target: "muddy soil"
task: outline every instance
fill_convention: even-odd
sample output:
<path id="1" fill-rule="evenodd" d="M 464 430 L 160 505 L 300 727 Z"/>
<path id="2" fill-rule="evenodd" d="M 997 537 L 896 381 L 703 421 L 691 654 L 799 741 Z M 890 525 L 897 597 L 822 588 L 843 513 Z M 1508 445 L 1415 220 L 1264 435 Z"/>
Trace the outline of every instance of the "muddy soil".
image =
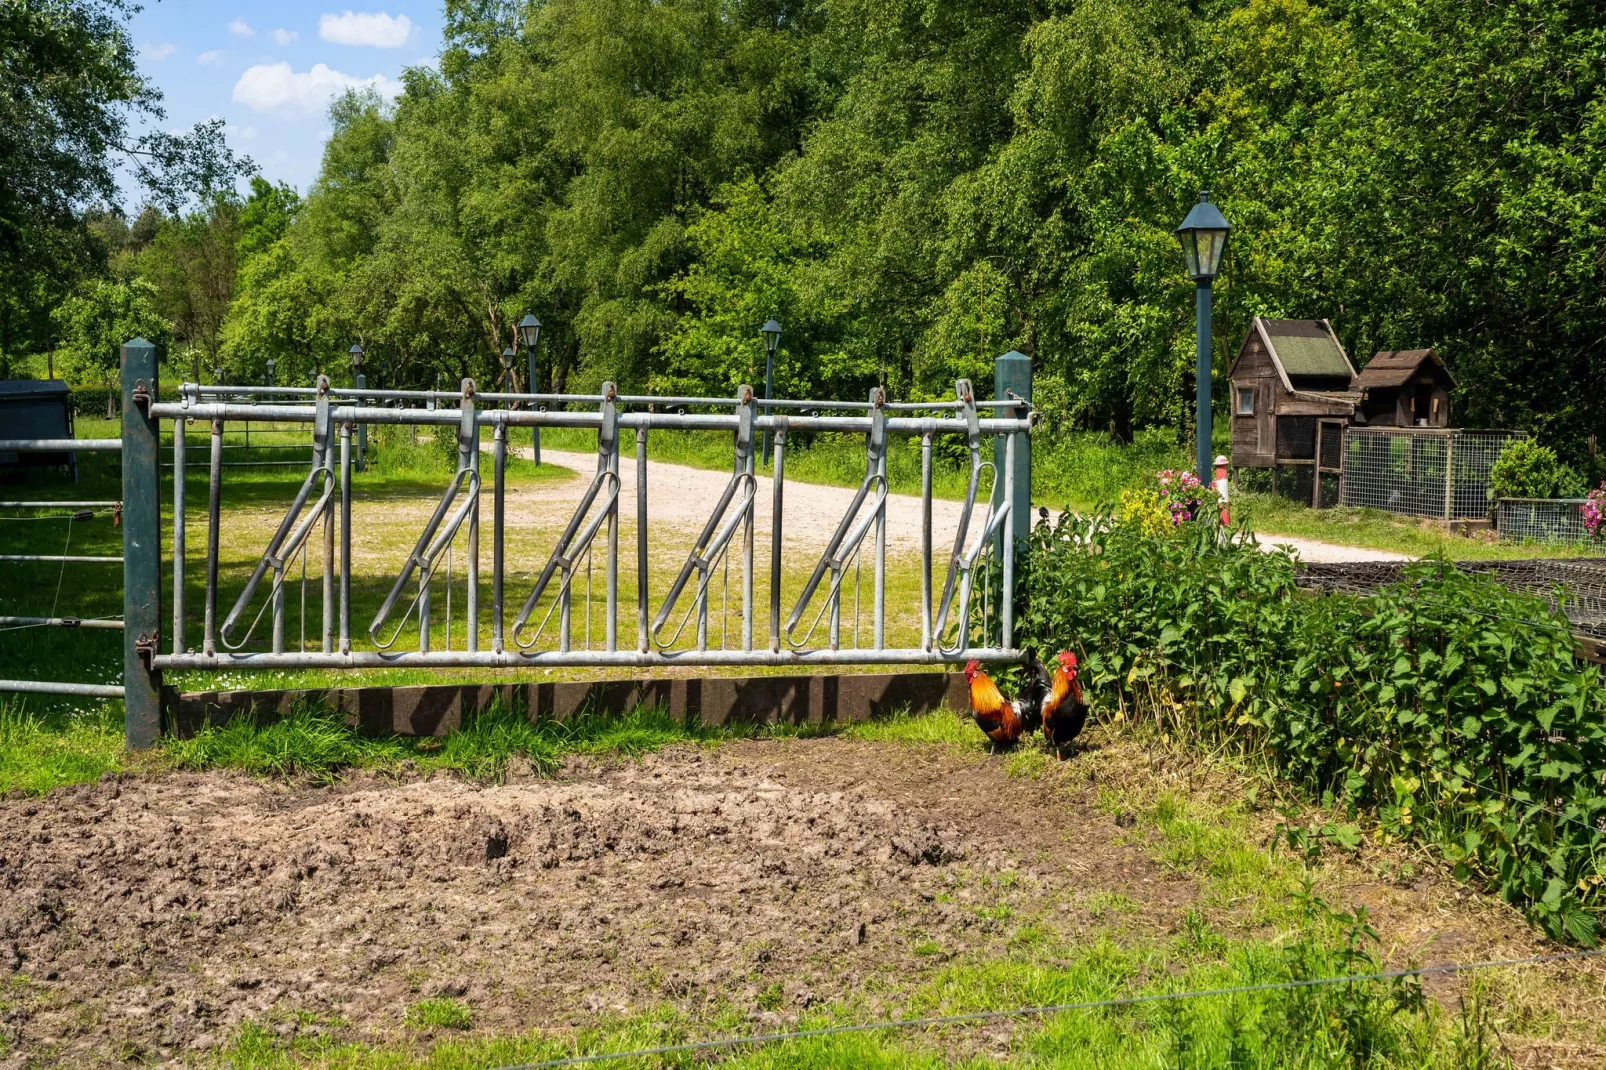
<path id="1" fill-rule="evenodd" d="M 1198 891 L 1189 876 L 1156 865 L 1125 819 L 1098 809 L 1087 776 L 1009 777 L 1004 760 L 961 751 L 820 739 L 678 748 L 640 760 L 572 761 L 557 779 L 522 777 L 489 789 L 446 778 L 408 782 L 361 777 L 327 788 L 284 786 L 221 773 L 107 781 L 32 799 L 0 800 L 0 1052 L 0 1067 L 189 1060 L 223 1044 L 244 1021 L 356 1040 L 402 1039 L 405 1008 L 426 996 L 458 996 L 474 1007 L 477 1031 L 558 1028 L 671 1002 L 693 1012 L 728 1003 L 750 1008 L 755 1027 L 780 1027 L 814 1002 L 848 1000 L 872 1014 L 942 967 L 950 952 L 1002 953 L 1023 918 L 1062 936 L 1176 931 Z M 1465 948 L 1494 938 L 1477 918 L 1399 908 Z M 1116 895 L 1130 900 L 1115 918 L 1105 912 Z M 1384 917 L 1394 912 L 1370 889 Z"/>

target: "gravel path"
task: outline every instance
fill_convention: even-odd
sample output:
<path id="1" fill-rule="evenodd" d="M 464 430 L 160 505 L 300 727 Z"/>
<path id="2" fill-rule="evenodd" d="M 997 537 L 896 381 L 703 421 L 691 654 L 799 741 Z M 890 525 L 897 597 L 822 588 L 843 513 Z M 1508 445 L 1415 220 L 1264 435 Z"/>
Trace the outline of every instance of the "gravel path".
<path id="1" fill-rule="evenodd" d="M 699 532 L 730 477 L 729 473 L 658 461 L 649 461 L 649 523 Z M 855 493 L 853 488 L 789 481 L 782 507 L 788 549 L 818 553 L 825 547 Z M 543 487 L 539 495 L 523 503 L 526 518 L 548 521 L 564 519 L 587 487 L 596 464 L 595 454 L 545 449 L 543 460 L 575 470 L 575 479 Z M 1260 535 L 1262 547 L 1290 545 L 1306 563 L 1409 560 L 1407 555 L 1277 535 Z M 914 495 L 889 495 L 888 540 L 889 552 L 918 554 L 920 546 L 921 500 Z M 935 557 L 942 561 L 953 542 L 961 513 L 961 502 L 938 499 L 933 502 L 933 540 Z M 771 534 L 772 479 L 759 475 L 755 541 L 766 550 Z M 636 481 L 634 460 L 626 457 L 621 466 L 621 491 L 625 520 L 633 522 Z M 520 507 L 509 501 L 510 519 L 519 516 Z M 529 450 L 515 452 L 528 459 Z"/>

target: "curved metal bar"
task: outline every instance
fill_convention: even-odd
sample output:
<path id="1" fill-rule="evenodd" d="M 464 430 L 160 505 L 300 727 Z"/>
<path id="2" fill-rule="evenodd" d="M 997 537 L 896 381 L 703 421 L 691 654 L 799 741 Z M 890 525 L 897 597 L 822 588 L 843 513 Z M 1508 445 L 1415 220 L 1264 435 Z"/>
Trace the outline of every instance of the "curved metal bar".
<path id="1" fill-rule="evenodd" d="M 867 457 L 866 475 L 823 552 L 789 616 L 785 629 L 788 643 L 795 649 L 807 642 L 815 630 L 826 608 L 838 597 L 845 567 L 859 549 L 860 544 L 874 522 L 883 515 L 889 487 L 883 468 L 886 444 L 885 392 L 878 386 L 870 392 L 871 425 L 866 437 Z M 832 571 L 833 577 L 828 597 L 803 638 L 796 638 L 794 632 L 817 591 L 827 569 Z M 873 489 L 878 491 L 873 507 L 860 518 L 860 511 Z"/>
<path id="2" fill-rule="evenodd" d="M 956 617 L 957 639 L 954 645 L 946 645 L 939 639 L 945 627 L 948 604 L 941 606 L 936 646 L 941 653 L 952 654 L 967 648 L 969 601 L 973 588 L 975 567 L 982 558 L 990 555 L 996 533 L 1007 518 L 1010 511 L 1010 503 L 1005 501 L 996 509 L 990 509 L 986 521 L 978 531 L 974 545 L 955 561 L 960 574 L 958 606 Z M 990 462 L 984 467 L 992 467 Z"/>
<path id="3" fill-rule="evenodd" d="M 258 561 L 250 578 L 219 629 L 218 638 L 228 650 L 239 650 L 249 641 L 263 615 L 282 590 L 285 569 L 304 548 L 306 540 L 316 523 L 324 514 L 336 486 L 332 454 L 329 448 L 330 408 L 327 379 L 320 377 L 314 424 L 312 467 Z M 268 599 L 258 611 L 244 635 L 236 642 L 231 642 L 230 634 L 249 605 L 264 575 L 271 566 L 275 571 Z M 302 515 L 315 486 L 321 478 L 323 484 L 318 500 L 311 510 Z"/>
<path id="4" fill-rule="evenodd" d="M 616 515 L 620 484 L 617 468 L 617 392 L 614 382 L 605 382 L 599 399 L 602 422 L 598 434 L 597 471 L 550 556 L 514 624 L 511 637 L 520 649 L 530 649 L 540 638 L 555 608 L 567 600 L 575 562 L 588 553 L 603 523 Z M 533 634 L 524 639 L 523 632 L 555 572 L 561 569 L 562 577 L 557 595 Z M 585 519 L 605 487 L 606 491 L 602 506 L 587 524 Z M 563 649 L 567 649 L 567 632 L 559 638 Z"/>
<path id="5" fill-rule="evenodd" d="M 689 557 L 654 621 L 651 631 L 654 642 L 663 650 L 669 649 L 679 638 L 694 612 L 704 605 L 714 569 L 720 565 L 739 526 L 756 499 L 756 479 L 751 473 L 735 473 L 702 536 Z M 699 578 L 695 596 L 675 631 L 666 641 L 659 636 L 682 591 L 693 567 L 699 569 Z M 708 529 L 718 520 L 739 487 L 742 494 L 740 505 L 728 514 L 712 541 L 707 541 Z M 706 546 L 701 554 L 697 551 Z"/>
<path id="6" fill-rule="evenodd" d="M 981 473 L 984 467 L 981 457 L 981 430 L 971 383 L 968 379 L 958 379 L 955 384 L 956 395 L 962 407 L 961 414 L 966 430 L 971 466 L 966 495 L 956 531 L 954 544 L 932 632 L 934 640 L 944 631 L 951 602 L 959 576 L 966 538 L 976 503 Z"/>
<path id="7" fill-rule="evenodd" d="M 749 517 L 756 499 L 756 478 L 750 469 L 754 445 L 755 397 L 751 386 L 744 384 L 737 391 L 737 420 L 734 463 L 732 475 L 681 568 L 650 628 L 651 639 L 661 649 L 666 649 L 677 641 L 692 613 L 705 603 L 711 570 L 724 552 L 742 521 Z M 697 594 L 674 634 L 666 642 L 660 635 L 695 568 L 699 573 Z M 741 502 L 733 512 L 729 508 L 739 494 Z"/>
<path id="8" fill-rule="evenodd" d="M 555 547 L 514 623 L 512 638 L 520 649 L 530 649 L 538 641 L 553 611 L 569 590 L 575 562 L 587 553 L 618 498 L 620 487 L 619 475 L 603 470 L 597 474 Z M 553 575 L 560 568 L 563 574 L 557 596 L 534 632 L 526 642 L 522 634 Z M 576 538 L 575 535 L 604 486 L 608 489 L 602 505 Z"/>
<path id="9" fill-rule="evenodd" d="M 475 462 L 478 448 L 478 424 L 475 405 L 475 386 L 472 379 L 464 379 L 462 386 L 457 438 L 458 453 L 456 471 L 411 551 L 394 583 L 368 629 L 369 638 L 382 650 L 389 650 L 427 592 L 440 556 L 472 513 L 480 492 L 480 479 Z M 419 573 L 419 585 L 390 638 L 382 641 L 379 634 L 416 569 Z M 466 485 L 471 489 L 453 512 L 453 504 Z"/>

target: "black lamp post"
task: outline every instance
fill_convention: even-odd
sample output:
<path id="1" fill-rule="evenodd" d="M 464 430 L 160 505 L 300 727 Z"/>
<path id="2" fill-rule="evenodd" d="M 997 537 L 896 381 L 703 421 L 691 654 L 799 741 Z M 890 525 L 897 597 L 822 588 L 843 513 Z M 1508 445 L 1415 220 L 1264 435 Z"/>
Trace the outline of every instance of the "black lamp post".
<path id="1" fill-rule="evenodd" d="M 513 388 L 512 375 L 513 363 L 516 353 L 510 344 L 501 353 L 502 372 L 500 389 L 507 392 L 511 392 Z"/>
<path id="2" fill-rule="evenodd" d="M 362 371 L 365 353 L 361 343 L 354 343 L 348 350 L 352 366 L 354 387 L 358 392 L 357 401 L 360 408 L 366 400 L 360 392 L 366 385 L 366 377 Z M 358 424 L 358 449 L 356 465 L 357 472 L 364 472 L 366 467 L 366 449 L 367 441 L 365 424 Z"/>
<path id="3" fill-rule="evenodd" d="M 1216 206 L 1209 201 L 1208 191 L 1201 191 L 1199 200 L 1175 232 L 1181 241 L 1188 273 L 1196 284 L 1196 470 L 1199 480 L 1209 482 L 1212 455 L 1211 354 L 1212 283 L 1219 271 L 1230 226 Z"/>
<path id="4" fill-rule="evenodd" d="M 265 385 L 271 389 L 275 384 L 275 367 L 276 361 L 272 358 L 268 358 L 266 362 L 265 381 Z"/>
<path id="5" fill-rule="evenodd" d="M 765 401 L 772 400 L 774 392 L 773 377 L 773 367 L 774 357 L 782 332 L 782 326 L 772 317 L 762 326 L 761 333 L 766 350 Z M 763 464 L 769 465 L 771 457 L 771 432 L 766 428 L 763 439 Z M 766 406 L 765 415 L 773 415 L 773 411 Z"/>
<path id="6" fill-rule="evenodd" d="M 539 341 L 542 324 L 533 314 L 526 314 L 520 321 L 517 328 L 520 340 L 526 351 L 528 380 L 527 392 L 532 395 L 537 393 L 537 385 L 535 351 Z M 541 460 L 540 427 L 532 426 L 532 447 L 534 463 L 539 467 Z M 530 408 L 536 408 L 533 401 Z"/>

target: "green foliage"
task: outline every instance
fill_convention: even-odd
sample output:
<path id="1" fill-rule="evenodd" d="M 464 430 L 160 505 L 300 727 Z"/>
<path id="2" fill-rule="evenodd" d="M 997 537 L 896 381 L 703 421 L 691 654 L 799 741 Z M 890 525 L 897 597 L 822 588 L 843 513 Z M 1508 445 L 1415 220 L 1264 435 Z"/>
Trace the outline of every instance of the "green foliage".
<path id="1" fill-rule="evenodd" d="M 1380 837 L 1428 841 L 1466 877 L 1489 882 L 1556 938 L 1591 943 L 1606 900 L 1606 868 L 1599 849 L 1606 808 L 1606 686 L 1597 672 L 1576 662 L 1569 629 L 1543 603 L 1437 559 L 1410 566 L 1401 582 L 1369 597 L 1310 597 L 1296 590 L 1292 558 L 1258 550 L 1237 531 L 1206 527 L 1161 539 L 1101 516 L 1035 527 L 1028 564 L 1033 594 L 1022 624 L 1023 643 L 1078 652 L 1088 678 L 1110 703 L 1152 715 L 1164 731 L 1233 743 L 1267 758 L 1286 776 L 1347 818 L 1312 829 L 1289 828 L 1290 846 L 1355 845 L 1354 817 L 1367 814 Z"/>
<path id="2" fill-rule="evenodd" d="M 159 294 L 148 280 L 137 276 L 124 280 L 108 277 L 86 278 L 56 306 L 51 319 L 61 341 L 58 350 L 59 373 L 82 384 L 114 385 L 120 365 L 120 346 L 139 336 L 157 345 L 160 359 L 170 354 L 172 326 L 159 310 Z"/>
<path id="3" fill-rule="evenodd" d="M 1507 444 L 1490 470 L 1489 481 L 1496 496 L 1518 498 L 1567 498 L 1581 496 L 1585 489 L 1582 479 L 1573 469 L 1559 461 L 1554 451 L 1532 439 L 1519 439 Z"/>

